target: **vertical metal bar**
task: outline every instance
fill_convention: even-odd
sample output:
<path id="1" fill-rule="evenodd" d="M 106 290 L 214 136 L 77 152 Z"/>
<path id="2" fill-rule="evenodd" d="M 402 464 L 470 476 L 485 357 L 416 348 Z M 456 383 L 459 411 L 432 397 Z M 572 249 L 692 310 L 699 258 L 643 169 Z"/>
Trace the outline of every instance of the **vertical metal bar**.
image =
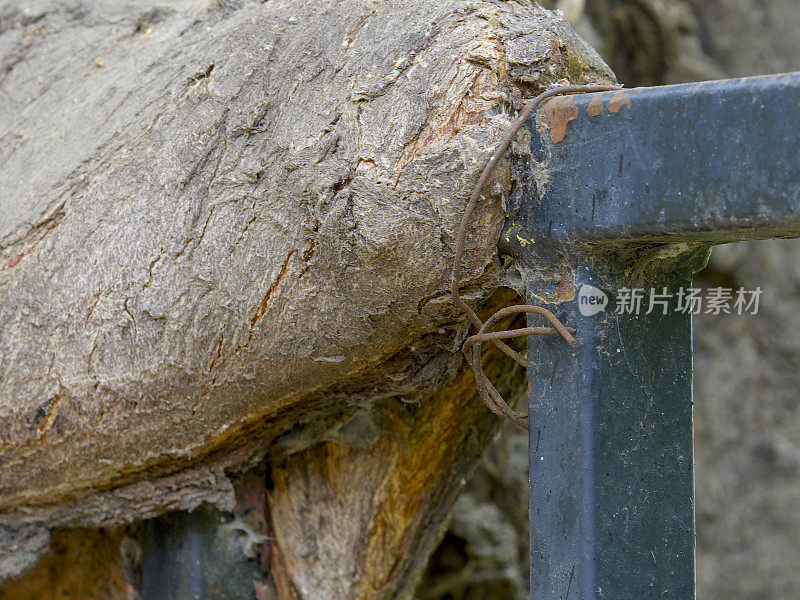
<path id="1" fill-rule="evenodd" d="M 213 536 L 211 519 L 207 511 L 201 509 L 193 513 L 174 513 L 148 521 L 144 526 L 142 565 L 142 596 L 143 600 L 205 599 L 205 590 L 204 572 L 208 562 L 207 549 L 209 538 Z"/>
<path id="2" fill-rule="evenodd" d="M 531 598 L 537 600 L 645 600 L 691 600 L 694 596 L 694 519 L 693 492 L 691 316 L 679 313 L 660 314 L 660 310 L 645 314 L 614 314 L 614 294 L 610 294 L 607 309 L 592 316 L 580 315 L 577 299 L 549 306 L 563 322 L 576 327 L 579 344 L 574 349 L 555 336 L 529 337 L 530 432 Z M 585 258 L 573 266 L 577 285 L 588 284 L 609 292 L 631 284 L 606 266 Z M 689 285 L 675 276 L 653 283 L 653 287 Z"/>
<path id="3" fill-rule="evenodd" d="M 142 537 L 142 600 L 252 600 L 256 599 L 254 583 L 263 580 L 255 557 L 248 555 L 248 534 L 231 515 L 202 507 L 191 512 L 175 512 L 145 522 Z"/>

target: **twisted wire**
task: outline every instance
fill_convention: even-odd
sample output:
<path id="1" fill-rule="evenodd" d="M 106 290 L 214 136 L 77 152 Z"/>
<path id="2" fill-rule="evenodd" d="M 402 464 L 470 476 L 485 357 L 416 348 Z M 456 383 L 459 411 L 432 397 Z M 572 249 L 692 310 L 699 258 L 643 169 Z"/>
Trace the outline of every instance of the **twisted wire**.
<path id="1" fill-rule="evenodd" d="M 481 192 L 493 169 L 510 145 L 521 128 L 537 107 L 546 99 L 560 95 L 611 91 L 619 89 L 621 85 L 575 85 L 554 88 L 541 93 L 528 102 L 513 125 L 498 145 L 483 170 L 473 190 L 463 215 L 458 234 L 451 274 L 451 293 L 455 305 L 465 313 L 478 332 L 465 340 L 463 349 L 475 375 L 477 389 L 484 403 L 494 413 L 509 418 L 528 430 L 528 412 L 518 412 L 511 409 L 485 374 L 482 367 L 483 357 L 482 346 L 483 342 L 490 342 L 521 366 L 527 367 L 527 359 L 501 340 L 533 335 L 560 335 L 571 345 L 575 345 L 574 330 L 564 326 L 553 313 L 544 308 L 526 304 L 510 306 L 497 311 L 484 323 L 460 296 L 460 272 L 467 231 L 472 213 L 481 197 Z M 493 332 L 488 330 L 504 317 L 519 313 L 538 314 L 545 317 L 550 323 L 549 327 L 528 327 L 504 331 Z"/>

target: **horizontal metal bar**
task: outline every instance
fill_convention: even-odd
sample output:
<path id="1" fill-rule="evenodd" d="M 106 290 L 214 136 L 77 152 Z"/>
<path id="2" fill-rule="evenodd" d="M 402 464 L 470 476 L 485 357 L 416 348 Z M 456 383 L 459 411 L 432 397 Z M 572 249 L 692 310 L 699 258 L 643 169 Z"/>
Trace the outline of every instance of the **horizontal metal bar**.
<path id="1" fill-rule="evenodd" d="M 529 125 L 540 134 L 533 136 L 532 151 L 534 160 L 517 195 L 510 201 L 512 239 L 557 239 L 568 245 L 588 243 L 663 239 L 698 240 L 713 243 L 800 235 L 800 73 L 786 74 L 558 97 L 545 102 Z"/>

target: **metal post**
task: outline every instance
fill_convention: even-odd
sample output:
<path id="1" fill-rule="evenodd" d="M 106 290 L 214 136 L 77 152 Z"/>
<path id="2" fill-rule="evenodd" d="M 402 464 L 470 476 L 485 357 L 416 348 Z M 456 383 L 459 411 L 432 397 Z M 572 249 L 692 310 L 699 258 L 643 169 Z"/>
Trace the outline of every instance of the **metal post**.
<path id="1" fill-rule="evenodd" d="M 141 600 L 197 600 L 256 599 L 254 584 L 260 582 L 263 576 L 253 555 L 243 551 L 247 546 L 247 532 L 239 527 L 231 515 L 212 509 L 201 507 L 191 512 L 174 512 L 146 522 L 143 526 Z"/>
<path id="2" fill-rule="evenodd" d="M 232 514 L 202 506 L 190 512 L 173 512 L 142 523 L 141 600 L 256 600 L 275 597 L 269 574 L 270 551 L 266 517 L 266 489 L 268 474 L 260 466 L 237 478 L 235 483 L 236 503 Z"/>
<path id="3" fill-rule="evenodd" d="M 691 379 L 691 316 L 683 314 L 615 315 L 604 312 L 594 316 L 581 316 L 574 301 L 559 306 L 556 316 L 575 326 L 580 343 L 575 349 L 555 337 L 535 336 L 529 344 L 531 390 L 530 429 L 531 592 L 534 599 L 651 598 L 692 599 L 694 584 L 694 548 Z M 578 280 L 602 289 L 615 289 L 628 283 L 623 276 L 597 272 L 603 267 L 586 258 L 574 267 Z M 682 276 L 659 281 L 673 291 L 687 282 Z"/>
<path id="4" fill-rule="evenodd" d="M 615 295 L 619 289 L 639 287 L 669 294 L 690 286 L 692 273 L 703 266 L 712 245 L 730 241 L 800 236 L 800 74 L 774 76 L 561 97 L 546 102 L 531 121 L 533 158 L 518 196 L 510 200 L 510 216 L 500 243 L 501 252 L 515 257 L 526 284 L 530 304 L 545 304 L 566 324 L 576 328 L 579 344 L 573 349 L 556 336 L 529 337 L 530 423 L 531 598 L 537 600 L 689 600 L 694 598 L 694 534 L 691 375 L 691 316 L 658 306 L 648 314 L 648 297 L 638 313 L 615 312 Z M 584 317 L 578 303 L 583 285 L 586 295 L 608 299 L 604 309 Z"/>

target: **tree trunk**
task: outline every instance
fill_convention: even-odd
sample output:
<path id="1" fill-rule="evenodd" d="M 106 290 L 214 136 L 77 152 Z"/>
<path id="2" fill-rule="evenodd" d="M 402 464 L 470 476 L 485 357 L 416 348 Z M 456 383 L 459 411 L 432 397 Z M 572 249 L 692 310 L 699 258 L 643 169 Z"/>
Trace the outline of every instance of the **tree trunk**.
<path id="1" fill-rule="evenodd" d="M 478 173 L 526 97 L 566 78 L 575 83 L 608 81 L 614 75 L 559 16 L 530 3 L 454 0 L 435 2 L 194 1 L 185 0 L 154 8 L 146 2 L 111 3 L 45 2 L 30 6 L 9 0 L 0 5 L 0 466 L 0 560 L 0 578 L 11 578 L 42 553 L 48 528 L 118 524 L 206 502 L 231 511 L 235 502 L 231 478 L 267 457 L 275 480 L 268 499 L 281 560 L 279 597 L 380 598 L 408 594 L 462 484 L 500 425 L 479 405 L 457 348 L 466 325 L 450 305 L 449 278 L 456 228 Z M 485 302 L 502 277 L 494 252 L 505 198 L 520 165 L 509 159 L 498 169 L 470 229 L 463 278 L 468 299 Z M 29 559 L 9 550 L 20 535 L 26 539 Z"/>

